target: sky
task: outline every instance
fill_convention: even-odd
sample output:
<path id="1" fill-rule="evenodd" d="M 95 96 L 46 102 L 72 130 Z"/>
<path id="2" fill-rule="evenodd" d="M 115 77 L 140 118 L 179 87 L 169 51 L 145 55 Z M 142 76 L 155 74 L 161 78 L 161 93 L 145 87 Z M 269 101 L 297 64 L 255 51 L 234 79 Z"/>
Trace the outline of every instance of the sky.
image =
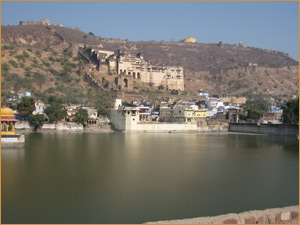
<path id="1" fill-rule="evenodd" d="M 200 43 L 216 43 L 220 41 L 231 44 L 237 44 L 241 41 L 247 46 L 282 51 L 289 54 L 299 62 L 299 1 L 293 1 L 244 1 L 239 2 L 231 1 L 226 2 L 210 1 L 130 1 L 17 1 L 1 1 L 1 25 L 18 25 L 20 21 L 38 21 L 44 18 L 50 19 L 51 24 L 62 24 L 67 27 L 80 29 L 85 32 L 91 32 L 100 37 L 126 39 L 133 41 L 148 41 L 152 40 L 159 41 L 178 41 L 190 36 L 194 37 Z"/>

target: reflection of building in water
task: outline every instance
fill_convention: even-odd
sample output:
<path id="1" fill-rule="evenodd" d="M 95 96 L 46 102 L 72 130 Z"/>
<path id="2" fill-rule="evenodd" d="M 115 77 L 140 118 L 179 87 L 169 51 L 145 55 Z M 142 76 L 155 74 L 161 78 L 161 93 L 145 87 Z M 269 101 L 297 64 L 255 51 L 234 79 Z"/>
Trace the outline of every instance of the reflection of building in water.
<path id="1" fill-rule="evenodd" d="M 15 134 L 15 124 L 17 121 L 15 118 L 13 110 L 4 106 L 5 107 L 1 108 L 1 146 L 4 147 L 12 147 L 23 146 L 25 141 L 25 139 L 24 135 L 19 134 Z"/>
<path id="2" fill-rule="evenodd" d="M 133 89 L 133 81 L 137 80 L 156 86 L 163 85 L 166 90 L 184 90 L 184 78 L 183 67 L 177 66 L 154 66 L 144 60 L 142 55 L 140 53 L 135 56 L 132 55 L 128 52 L 122 52 L 118 50 L 114 52 L 108 51 L 91 49 L 91 53 L 94 58 L 98 60 L 98 68 L 100 72 L 105 73 L 118 74 L 119 76 L 115 79 L 115 83 L 117 87 L 119 86 L 123 89 Z"/>

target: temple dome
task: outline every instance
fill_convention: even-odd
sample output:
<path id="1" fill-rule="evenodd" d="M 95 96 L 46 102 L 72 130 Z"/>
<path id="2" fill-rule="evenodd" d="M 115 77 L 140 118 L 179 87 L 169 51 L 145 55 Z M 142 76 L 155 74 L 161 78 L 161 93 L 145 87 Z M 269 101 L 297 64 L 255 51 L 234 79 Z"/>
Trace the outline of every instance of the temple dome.
<path id="1" fill-rule="evenodd" d="M 14 119 L 14 114 L 13 110 L 5 106 L 2 108 L 1 109 L 1 117 L 13 117 Z"/>

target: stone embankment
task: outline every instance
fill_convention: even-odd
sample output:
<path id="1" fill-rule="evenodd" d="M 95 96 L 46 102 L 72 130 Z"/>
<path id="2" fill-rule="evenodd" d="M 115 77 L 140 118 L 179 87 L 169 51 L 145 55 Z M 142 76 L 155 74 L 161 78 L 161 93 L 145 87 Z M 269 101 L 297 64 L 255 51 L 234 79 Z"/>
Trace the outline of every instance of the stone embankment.
<path id="1" fill-rule="evenodd" d="M 104 119 L 100 119 L 99 124 L 95 125 L 86 125 L 85 127 L 81 124 L 69 122 L 67 123 L 52 123 L 54 124 L 47 123 L 43 124 L 43 125 L 40 129 L 40 131 L 45 131 L 45 132 L 49 131 L 53 131 L 76 132 L 93 132 L 108 133 L 113 132 L 107 121 Z M 16 123 L 15 128 L 17 130 L 25 130 L 30 131 L 34 130 L 34 127 L 29 124 L 29 122 L 19 122 L 21 123 Z"/>
<path id="2" fill-rule="evenodd" d="M 68 122 L 70 123 L 57 123 L 51 124 L 45 123 L 41 128 L 42 131 L 52 130 L 61 131 L 84 131 L 83 126 L 82 124 L 72 123 Z M 23 122 L 19 123 L 16 123 L 15 128 L 17 130 L 33 130 L 33 126 L 32 126 L 27 122 Z"/>
<path id="3" fill-rule="evenodd" d="M 232 213 L 224 215 L 221 215 L 213 217 L 202 217 L 186 219 L 178 220 L 173 220 L 152 222 L 148 222 L 145 224 L 299 224 L 299 206 L 298 206 L 293 206 L 281 208 L 277 208 L 262 210 L 257 210 L 240 213 L 236 214 L 237 213 Z"/>
<path id="4" fill-rule="evenodd" d="M 292 136 L 297 136 L 299 133 L 299 125 L 278 124 L 262 124 L 242 123 L 230 123 L 229 127 L 229 131 L 232 132 L 251 133 L 266 134 L 273 135 Z"/>

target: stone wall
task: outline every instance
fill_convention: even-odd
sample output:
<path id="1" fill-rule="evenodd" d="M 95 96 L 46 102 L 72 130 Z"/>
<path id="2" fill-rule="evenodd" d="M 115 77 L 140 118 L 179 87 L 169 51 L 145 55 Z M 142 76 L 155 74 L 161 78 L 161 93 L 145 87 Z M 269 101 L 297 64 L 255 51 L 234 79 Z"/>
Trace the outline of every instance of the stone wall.
<path id="1" fill-rule="evenodd" d="M 225 123 L 225 124 L 208 125 L 204 125 L 198 126 L 197 131 L 200 132 L 228 132 L 228 126 L 229 128 L 228 124 Z"/>
<path id="2" fill-rule="evenodd" d="M 17 122 L 15 125 L 15 129 L 18 130 L 34 129 L 33 128 L 32 126 L 30 126 L 29 122 Z"/>
<path id="3" fill-rule="evenodd" d="M 83 126 L 82 124 L 72 123 L 59 123 L 55 124 L 56 126 L 56 130 L 59 131 L 83 131 Z"/>
<path id="4" fill-rule="evenodd" d="M 213 217 L 202 217 L 186 219 L 178 220 L 173 220 L 152 222 L 148 222 L 145 224 L 299 224 L 299 206 L 298 206 L 293 206 L 281 208 L 277 208 L 262 210 L 257 210 L 240 213 L 236 214 L 237 213 L 232 213 L 224 215 L 221 215 Z"/>
<path id="5" fill-rule="evenodd" d="M 41 130 L 56 130 L 56 124 L 43 124 L 43 127 L 42 125 Z"/>
<path id="6" fill-rule="evenodd" d="M 150 123 L 144 122 L 139 122 L 133 128 L 135 129 L 130 131 L 145 132 L 180 132 L 197 131 L 197 126 L 196 124 L 186 123 L 162 123 L 156 122 L 158 123 L 152 122 L 148 122 Z"/>
<path id="7" fill-rule="evenodd" d="M 229 131 L 232 132 L 251 133 L 265 134 L 278 135 L 291 136 L 295 136 L 299 134 L 299 126 L 297 125 L 276 124 L 261 124 L 241 123 L 230 123 L 229 127 Z"/>
<path id="8" fill-rule="evenodd" d="M 14 135 L 1 135 L 1 147 L 23 147 L 25 143 L 25 135 L 23 134 L 16 134 Z"/>
<path id="9" fill-rule="evenodd" d="M 48 123 L 45 123 L 41 128 L 42 131 L 50 130 L 63 131 L 84 131 L 83 126 L 82 124 L 72 123 L 56 123 L 52 124 Z M 30 125 L 29 122 L 24 122 L 20 123 L 16 123 L 15 128 L 17 130 L 33 130 L 33 126 Z"/>

